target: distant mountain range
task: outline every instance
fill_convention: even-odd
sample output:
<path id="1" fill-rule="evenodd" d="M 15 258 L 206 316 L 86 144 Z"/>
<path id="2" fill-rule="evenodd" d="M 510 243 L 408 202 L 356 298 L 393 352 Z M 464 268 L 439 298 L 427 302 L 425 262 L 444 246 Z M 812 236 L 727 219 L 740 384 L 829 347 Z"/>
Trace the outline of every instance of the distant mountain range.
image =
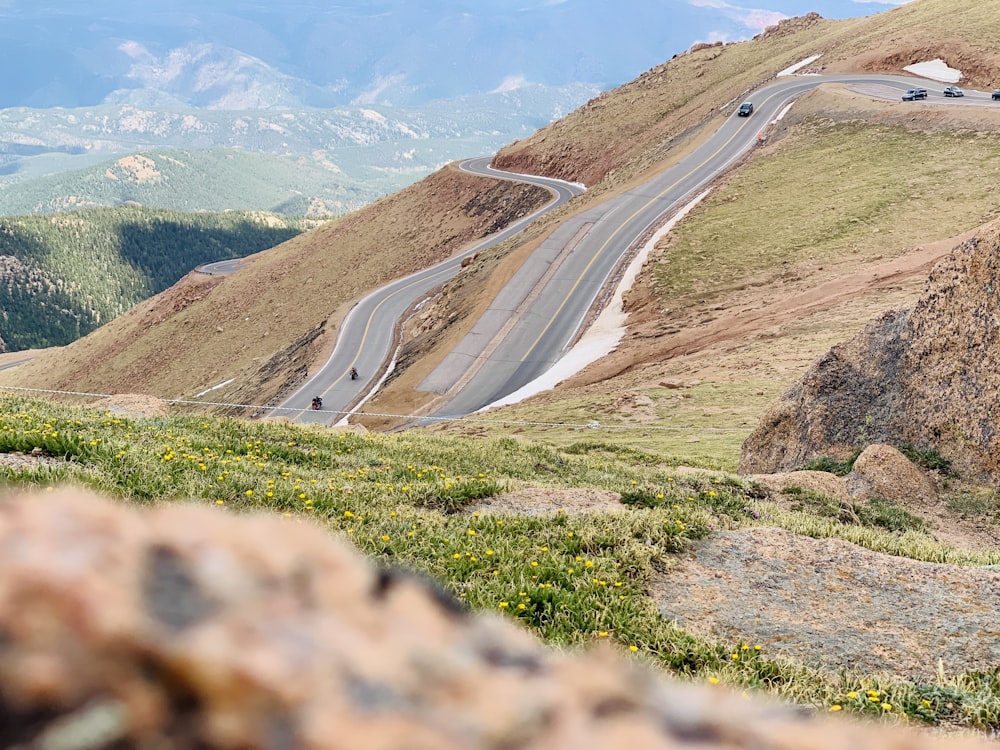
<path id="1" fill-rule="evenodd" d="M 732 41 L 749 37 L 784 17 L 814 11 L 831 18 L 866 15 L 906 0 L 756 0 L 752 8 L 720 0 L 517 0 L 439 0 L 431 4 L 400 0 L 291 0 L 275 3 L 252 0 L 98 0 L 37 3 L 32 0 L 0 0 L 0 62 L 7 73 L 0 87 L 0 107 L 81 107 L 107 103 L 240 109 L 328 107 L 352 104 L 421 105 L 431 101 L 514 88 L 529 82 L 554 87 L 584 83 L 604 89 L 618 85 L 700 41 Z"/>
<path id="2" fill-rule="evenodd" d="M 191 210 L 205 190 L 181 191 L 169 181 L 134 183 L 114 165 L 121 156 L 157 150 L 162 168 L 164 149 L 185 150 L 186 185 L 195 184 L 197 171 L 223 165 L 218 149 L 238 150 L 230 161 L 246 163 L 246 151 L 267 155 L 253 162 L 253 188 L 242 185 L 238 171 L 224 170 L 233 181 L 204 180 L 224 189 L 212 194 L 211 208 L 253 208 L 280 211 L 344 212 L 405 186 L 452 160 L 489 153 L 563 116 L 596 95 L 687 49 L 693 42 L 744 39 L 786 16 L 816 10 L 830 17 L 869 14 L 903 0 L 760 0 L 768 9 L 745 8 L 719 0 L 518 0 L 445 0 L 431 4 L 386 0 L 343 0 L 334 5 L 316 0 L 267 3 L 256 0 L 90 0 L 39 4 L 25 0 L 0 0 L 0 62 L 7 73 L 0 84 L 0 214 L 47 211 L 76 206 L 118 205 L 126 199 L 168 209 Z M 301 170 L 301 186 L 277 185 L 269 192 L 257 177 L 272 172 L 279 176 Z M 203 158 L 198 149 L 216 150 Z"/>
<path id="3" fill-rule="evenodd" d="M 260 209 L 289 214 L 338 214 L 352 210 L 408 185 L 450 161 L 492 152 L 564 115 L 597 93 L 597 89 L 580 84 L 555 88 L 532 84 L 513 91 L 457 98 L 404 109 L 381 106 L 346 106 L 327 109 L 212 110 L 179 106 L 122 104 L 68 109 L 0 109 L 0 216 L 135 202 L 172 210 Z"/>

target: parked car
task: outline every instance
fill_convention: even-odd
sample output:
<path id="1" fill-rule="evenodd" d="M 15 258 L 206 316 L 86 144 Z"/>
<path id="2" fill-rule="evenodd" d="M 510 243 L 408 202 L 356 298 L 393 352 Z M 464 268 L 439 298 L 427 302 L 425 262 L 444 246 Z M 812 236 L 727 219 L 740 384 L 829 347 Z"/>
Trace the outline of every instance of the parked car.
<path id="1" fill-rule="evenodd" d="M 928 91 L 924 88 L 914 88 L 908 90 L 902 97 L 902 101 L 912 101 L 920 99 L 926 99 L 928 96 Z"/>
<path id="2" fill-rule="evenodd" d="M 960 88 L 956 86 L 948 86 L 944 88 L 943 93 L 945 97 L 964 97 L 964 91 Z"/>
<path id="3" fill-rule="evenodd" d="M 1000 89 L 999 89 L 992 91 L 992 99 L 995 100 L 1000 100 Z"/>
<path id="4" fill-rule="evenodd" d="M 737 111 L 737 115 L 742 117 L 746 117 L 750 115 L 754 110 L 754 105 L 749 101 L 742 104 Z"/>

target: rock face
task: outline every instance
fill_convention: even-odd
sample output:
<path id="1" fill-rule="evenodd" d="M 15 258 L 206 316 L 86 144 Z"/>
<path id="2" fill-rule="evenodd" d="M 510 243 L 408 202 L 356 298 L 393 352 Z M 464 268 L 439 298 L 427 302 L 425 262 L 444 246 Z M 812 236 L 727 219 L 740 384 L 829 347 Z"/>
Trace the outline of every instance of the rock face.
<path id="1" fill-rule="evenodd" d="M 272 517 L 243 518 L 201 507 L 178 505 L 140 512 L 84 494 L 66 491 L 0 500 L 0 686 L 0 744 L 5 747 L 74 748 L 325 748 L 349 750 L 439 750 L 589 748 L 887 748 L 986 748 L 985 743 L 810 719 L 791 707 L 741 699 L 722 690 L 671 683 L 607 649 L 586 655 L 556 655 L 504 620 L 469 614 L 419 578 L 398 572 L 379 571 L 314 527 Z"/>
<path id="2" fill-rule="evenodd" d="M 769 409 L 743 446 L 739 470 L 746 473 L 771 473 L 795 468 L 820 455 L 843 459 L 872 443 L 909 444 L 934 449 L 949 459 L 961 474 L 992 484 L 1000 483 L 1000 224 L 994 223 L 960 246 L 933 269 L 922 297 L 913 308 L 888 312 L 853 339 L 835 347 L 812 366 L 801 381 Z"/>

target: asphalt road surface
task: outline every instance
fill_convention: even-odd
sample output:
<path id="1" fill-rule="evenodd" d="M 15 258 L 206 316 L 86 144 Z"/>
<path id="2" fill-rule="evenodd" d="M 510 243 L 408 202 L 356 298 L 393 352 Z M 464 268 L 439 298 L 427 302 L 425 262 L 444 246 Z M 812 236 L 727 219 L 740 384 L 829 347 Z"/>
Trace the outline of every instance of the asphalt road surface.
<path id="1" fill-rule="evenodd" d="M 248 258 L 244 257 L 230 259 L 207 263 L 199 266 L 194 270 L 209 275 L 228 275 L 240 269 L 248 262 Z"/>
<path id="2" fill-rule="evenodd" d="M 420 390 L 444 395 L 441 403 L 432 413 L 433 417 L 463 416 L 476 411 L 513 392 L 540 376 L 564 355 L 576 339 L 604 287 L 637 240 L 668 217 L 756 145 L 758 138 L 791 100 L 825 82 L 864 86 L 870 93 L 896 100 L 906 89 L 921 85 L 931 93 L 928 101 L 908 102 L 904 106 L 961 103 L 991 105 L 989 94 L 969 91 L 963 99 L 944 99 L 943 84 L 896 76 L 786 76 L 744 98 L 754 103 L 755 112 L 749 117 L 730 116 L 704 144 L 676 165 L 664 171 L 645 184 L 566 221 L 508 283 L 471 331 L 420 386 Z"/>
<path id="3" fill-rule="evenodd" d="M 804 93 L 824 83 L 848 84 L 875 95 L 897 100 L 904 90 L 918 86 L 928 89 L 931 98 L 902 106 L 993 106 L 988 93 L 968 91 L 963 99 L 944 99 L 942 84 L 909 77 L 860 75 L 810 76 L 783 77 L 745 97 L 756 106 L 751 117 L 729 116 L 699 148 L 643 185 L 564 221 L 510 280 L 472 330 L 418 388 L 440 396 L 432 417 L 463 416 L 478 410 L 526 385 L 557 362 L 574 342 L 606 284 L 637 241 L 752 149 L 784 107 Z M 536 218 L 536 213 L 448 261 L 394 282 L 363 299 L 346 317 L 334 353 L 323 368 L 274 412 L 302 421 L 336 423 L 349 407 L 354 409 L 376 390 L 387 370 L 394 348 L 398 320 L 412 305 L 458 272 L 463 258 L 512 235 Z M 560 181 L 504 173 L 488 168 L 489 157 L 462 163 L 468 171 L 541 184 L 558 194 L 549 209 L 571 198 L 580 190 Z M 313 395 L 324 398 L 324 411 L 307 410 Z M 352 382 L 346 373 L 355 366 L 363 377 Z"/>
<path id="4" fill-rule="evenodd" d="M 444 262 L 391 283 L 371 293 L 352 308 L 343 322 L 333 354 L 319 371 L 312 374 L 305 384 L 270 414 L 287 416 L 298 422 L 332 423 L 340 420 L 349 408 L 371 394 L 388 372 L 387 367 L 396 347 L 397 322 L 412 306 L 459 272 L 462 260 L 521 231 L 539 216 L 582 192 L 582 188 L 561 180 L 514 175 L 492 169 L 488 166 L 491 156 L 464 161 L 460 167 L 470 172 L 535 184 L 550 190 L 554 198 L 546 206 Z M 314 411 L 309 408 L 312 400 L 317 395 L 323 399 L 323 410 Z M 349 370 L 356 367 L 360 376 L 357 380 L 350 380 Z"/>

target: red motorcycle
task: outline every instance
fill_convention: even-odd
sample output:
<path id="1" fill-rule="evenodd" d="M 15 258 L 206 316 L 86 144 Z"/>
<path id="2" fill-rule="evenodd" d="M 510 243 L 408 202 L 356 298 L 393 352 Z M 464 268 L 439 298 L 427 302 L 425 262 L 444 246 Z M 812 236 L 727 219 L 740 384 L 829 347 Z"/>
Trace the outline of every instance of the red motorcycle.
<path id="1" fill-rule="evenodd" d="M 311 410 L 318 410 L 322 409 L 322 398 L 318 397 L 314 397 L 311 403 Z"/>

